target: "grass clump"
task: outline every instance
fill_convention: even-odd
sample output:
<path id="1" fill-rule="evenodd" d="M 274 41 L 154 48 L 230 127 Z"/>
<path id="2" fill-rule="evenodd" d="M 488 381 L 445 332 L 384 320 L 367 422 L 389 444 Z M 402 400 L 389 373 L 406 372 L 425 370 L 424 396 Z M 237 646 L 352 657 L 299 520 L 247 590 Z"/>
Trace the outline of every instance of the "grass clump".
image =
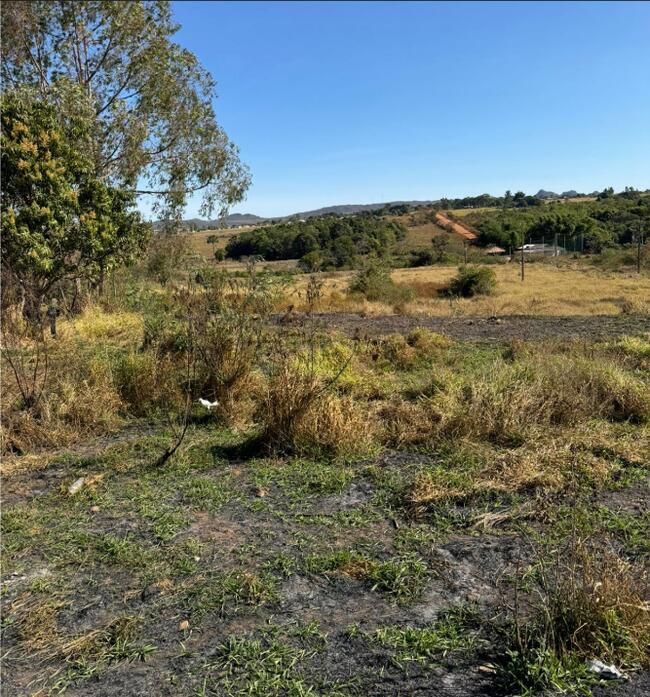
<path id="1" fill-rule="evenodd" d="M 539 691 L 553 689 L 566 691 L 577 688 L 594 678 L 586 672 L 585 659 L 598 659 L 624 669 L 650 665 L 650 601 L 647 571 L 622 559 L 610 549 L 596 549 L 593 544 L 574 539 L 567 541 L 549 560 L 542 555 L 518 580 L 520 591 L 526 592 L 522 599 L 518 594 L 516 604 L 507 610 L 508 622 L 503 629 L 505 642 L 498 668 L 501 679 L 509 689 L 516 689 L 519 694 L 533 694 Z"/>
<path id="2" fill-rule="evenodd" d="M 224 574 L 214 574 L 207 578 L 198 580 L 189 591 L 186 598 L 186 606 L 191 615 L 198 620 L 210 613 L 216 613 L 223 616 L 230 609 L 236 609 L 243 605 L 254 606 L 260 605 L 273 599 L 276 593 L 275 583 L 271 577 L 267 575 L 262 576 L 246 571 L 235 571 Z"/>
<path id="3" fill-rule="evenodd" d="M 121 398 L 128 406 L 129 411 L 138 416 L 144 416 L 154 409 L 166 405 L 178 403 L 180 396 L 174 383 L 174 367 L 168 357 L 162 358 L 151 352 L 129 352 L 119 358 L 115 367 L 115 379 Z"/>
<path id="4" fill-rule="evenodd" d="M 496 275 L 493 269 L 483 266 L 475 266 L 467 265 L 459 268 L 457 276 L 453 278 L 448 287 L 448 294 L 452 296 L 457 296 L 465 298 L 470 298 L 481 295 L 492 295 L 496 289 L 497 281 Z"/>
<path id="5" fill-rule="evenodd" d="M 373 591 L 377 591 L 400 602 L 410 602 L 420 596 L 428 579 L 428 570 L 426 564 L 418 557 L 411 555 L 393 558 L 383 561 L 372 559 L 358 552 L 349 550 L 339 550 L 326 555 L 312 555 L 307 558 L 305 567 L 308 572 L 329 575 L 333 573 L 363 581 Z"/>
<path id="6" fill-rule="evenodd" d="M 395 651 L 395 659 L 398 663 L 413 662 L 428 664 L 451 653 L 469 653 L 478 646 L 475 628 L 477 618 L 475 612 L 466 607 L 458 607 L 447 612 L 431 624 L 421 628 L 395 626 L 383 627 L 370 634 L 370 640 Z"/>
<path id="7" fill-rule="evenodd" d="M 303 371 L 289 361 L 284 361 L 271 377 L 261 403 L 260 409 L 263 425 L 260 441 L 271 450 L 302 454 L 318 454 L 349 457 L 367 454 L 373 448 L 372 425 L 357 403 L 350 396 L 341 396 L 334 392 L 331 385 L 312 373 Z"/>
<path id="8" fill-rule="evenodd" d="M 307 681 L 301 669 L 301 663 L 314 655 L 315 651 L 295 647 L 282 641 L 276 636 L 266 636 L 261 639 L 243 639 L 231 637 L 217 648 L 217 660 L 209 667 L 216 669 L 220 675 L 219 682 L 228 695 L 256 695 L 260 697 L 287 695 L 295 696 L 316 694 L 315 687 Z"/>

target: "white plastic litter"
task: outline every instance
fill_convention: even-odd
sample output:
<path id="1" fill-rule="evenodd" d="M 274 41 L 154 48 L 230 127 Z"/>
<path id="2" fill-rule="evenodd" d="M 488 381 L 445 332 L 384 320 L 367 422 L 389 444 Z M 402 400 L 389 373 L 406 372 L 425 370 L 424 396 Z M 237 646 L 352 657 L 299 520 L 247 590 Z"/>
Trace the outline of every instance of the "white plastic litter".
<path id="1" fill-rule="evenodd" d="M 589 672 L 594 673 L 601 678 L 609 680 L 624 680 L 628 678 L 618 669 L 613 665 L 606 665 L 597 659 L 593 659 L 587 662 L 587 668 Z"/>
<path id="2" fill-rule="evenodd" d="M 73 495 L 81 489 L 85 482 L 85 478 L 81 477 L 76 480 L 72 483 L 68 489 L 69 495 Z"/>
<path id="3" fill-rule="evenodd" d="M 203 398 L 199 398 L 198 401 L 202 406 L 209 410 L 217 406 L 218 406 L 219 402 L 215 400 L 214 402 L 210 402 L 209 400 Z"/>

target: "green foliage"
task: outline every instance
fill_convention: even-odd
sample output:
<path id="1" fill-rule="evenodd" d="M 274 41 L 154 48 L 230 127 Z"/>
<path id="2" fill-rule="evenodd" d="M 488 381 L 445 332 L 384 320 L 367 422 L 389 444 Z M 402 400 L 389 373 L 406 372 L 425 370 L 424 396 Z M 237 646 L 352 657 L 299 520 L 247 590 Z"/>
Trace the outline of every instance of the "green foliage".
<path id="1" fill-rule="evenodd" d="M 185 236 L 169 232 L 160 232 L 155 234 L 147 251 L 146 264 L 147 275 L 158 282 L 164 287 L 173 277 L 190 252 Z"/>
<path id="2" fill-rule="evenodd" d="M 70 118 L 64 128 L 59 124 L 54 107 L 20 92 L 12 92 L 4 96 L 2 104 L 2 263 L 15 274 L 22 285 L 32 291 L 37 302 L 60 280 L 82 278 L 98 282 L 106 270 L 130 261 L 141 251 L 148 238 L 149 228 L 133 208 L 134 195 L 112 187 L 96 177 L 87 144 L 91 128 L 87 120 Z"/>
<path id="3" fill-rule="evenodd" d="M 423 628 L 392 626 L 380 628 L 371 634 L 371 640 L 396 651 L 396 659 L 399 663 L 413 661 L 426 664 L 451 652 L 468 652 L 476 648 L 478 644 L 475 634 L 471 631 L 477 620 L 476 613 L 465 607 L 458 607 L 451 610 L 443 615 L 433 623 Z"/>
<path id="4" fill-rule="evenodd" d="M 248 256 L 261 256 L 266 260 L 301 259 L 303 268 L 311 271 L 316 263 L 323 268 L 334 267 L 338 268 L 353 266 L 357 256 L 373 253 L 385 254 L 397 240 L 402 239 L 405 233 L 399 224 L 371 215 L 359 215 L 346 217 L 328 216 L 303 222 L 287 222 L 245 232 L 231 239 L 226 248 L 226 256 L 237 259 Z M 314 253 L 321 254 L 320 260 Z"/>
<path id="5" fill-rule="evenodd" d="M 450 295 L 470 298 L 479 295 L 491 295 L 495 290 L 497 281 L 495 273 L 493 269 L 486 267 L 464 266 L 459 268 L 458 274 L 451 282 L 448 289 Z"/>
<path id="6" fill-rule="evenodd" d="M 582 250 L 599 253 L 610 247 L 634 242 L 640 230 L 647 236 L 650 231 L 650 197 L 629 191 L 620 194 L 600 196 L 597 201 L 574 202 L 570 204 L 553 203 L 540 207 L 525 209 L 504 209 L 497 211 L 488 211 L 469 216 L 465 219 L 479 230 L 479 240 L 481 244 L 496 244 L 506 248 L 514 248 L 526 240 L 540 240 L 544 238 L 547 243 L 553 243 L 556 235 L 560 246 L 565 246 L 569 251 Z"/>
<path id="7" fill-rule="evenodd" d="M 389 303 L 399 303 L 406 302 L 412 299 L 413 293 L 410 289 L 395 283 L 392 279 L 388 270 L 383 264 L 372 261 L 359 270 L 351 282 L 348 289 L 348 293 L 361 295 L 370 301 L 379 301 Z"/>
<path id="8" fill-rule="evenodd" d="M 92 174 L 103 181 L 109 180 L 117 186 L 155 195 L 154 201 L 168 213 L 178 212 L 191 192 L 201 190 L 205 210 L 229 205 L 241 199 L 249 183 L 248 171 L 239 163 L 238 152 L 216 120 L 213 107 L 214 81 L 192 53 L 171 40 L 178 27 L 172 20 L 170 4 L 161 0 L 118 3 L 109 1 L 64 3 L 37 0 L 27 3 L 4 3 L 2 13 L 2 84 L 13 88 L 24 87 L 37 91 L 41 98 L 54 104 L 62 120 L 81 114 L 91 123 L 87 150 L 92 157 Z"/>
<path id="9" fill-rule="evenodd" d="M 298 265 L 301 270 L 307 273 L 314 273 L 320 271 L 323 265 L 324 260 L 321 252 L 317 250 L 309 252 L 299 259 Z"/>
<path id="10" fill-rule="evenodd" d="M 298 649 L 269 634 L 261 640 L 243 639 L 231 637 L 217 648 L 216 664 L 220 677 L 220 682 L 228 695 L 236 696 L 240 695 L 266 697 L 305 697 L 318 694 L 313 685 L 309 683 L 303 674 L 301 663 L 313 655 L 314 650 Z"/>
<path id="11" fill-rule="evenodd" d="M 525 650 L 508 650 L 498 665 L 499 679 L 508 692 L 527 697 L 550 691 L 565 694 L 591 694 L 585 684 L 591 681 L 584 662 L 573 656 L 559 658 L 550 648 L 532 647 Z"/>

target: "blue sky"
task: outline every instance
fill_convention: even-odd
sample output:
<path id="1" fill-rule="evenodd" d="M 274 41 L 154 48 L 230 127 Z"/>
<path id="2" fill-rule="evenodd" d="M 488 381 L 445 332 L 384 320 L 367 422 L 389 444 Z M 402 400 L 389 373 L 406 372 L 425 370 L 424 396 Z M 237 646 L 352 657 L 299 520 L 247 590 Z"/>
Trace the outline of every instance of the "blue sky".
<path id="1" fill-rule="evenodd" d="M 586 3 L 262 2 L 174 2 L 174 18 L 182 25 L 176 40 L 194 52 L 217 81 L 216 113 L 220 122 L 238 147 L 254 178 L 246 201 L 232 210 L 274 216 L 330 205 L 405 199 L 427 199 L 520 190 L 532 193 L 542 188 L 558 191 L 650 186 L 650 3 L 600 2 Z M 187 217 L 197 213 L 198 201 L 189 202 Z"/>

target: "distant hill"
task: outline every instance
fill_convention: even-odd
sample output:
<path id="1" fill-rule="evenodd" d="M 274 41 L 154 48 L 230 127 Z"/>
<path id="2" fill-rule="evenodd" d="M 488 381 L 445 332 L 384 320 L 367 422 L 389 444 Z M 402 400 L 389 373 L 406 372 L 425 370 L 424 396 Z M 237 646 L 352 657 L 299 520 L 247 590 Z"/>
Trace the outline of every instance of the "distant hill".
<path id="1" fill-rule="evenodd" d="M 557 198 L 561 197 L 557 193 L 540 189 L 534 196 L 536 198 L 544 200 L 545 199 Z"/>
<path id="2" fill-rule="evenodd" d="M 351 215 L 366 211 L 378 210 L 389 206 L 406 205 L 410 207 L 429 206 L 439 202 L 434 200 L 400 200 L 379 203 L 365 204 L 346 204 L 329 206 L 307 211 L 298 212 L 290 215 L 271 218 L 267 218 L 248 213 L 235 213 L 228 215 L 225 219 L 203 220 L 199 218 L 188 219 L 181 221 L 181 226 L 186 229 L 196 231 L 216 229 L 222 227 L 233 227 L 259 225 L 263 223 L 280 222 L 290 220 L 304 220 L 314 217 L 319 217 L 330 214 L 345 215 Z M 565 191 L 561 194 L 541 189 L 533 196 L 541 200 L 578 197 L 583 195 L 574 190 Z M 155 229 L 160 229 L 165 225 L 161 220 L 153 223 Z M 591 196 L 598 195 L 595 191 Z"/>
<path id="3" fill-rule="evenodd" d="M 284 218 L 283 219 L 297 218 L 302 219 L 321 216 L 329 214 L 350 215 L 365 211 L 369 211 L 378 210 L 387 206 L 399 205 L 418 206 L 425 206 L 433 204 L 435 201 L 420 201 L 413 200 L 409 201 L 393 201 L 381 203 L 365 204 L 358 204 L 338 205 L 321 208 L 309 211 L 300 212 Z"/>
<path id="4" fill-rule="evenodd" d="M 223 227 L 232 227 L 261 224 L 267 221 L 281 221 L 293 219 L 307 219 L 313 217 L 318 217 L 329 214 L 350 215 L 365 211 L 377 210 L 387 206 L 398 205 L 421 206 L 431 205 L 435 201 L 394 201 L 382 203 L 337 205 L 297 213 L 277 218 L 266 218 L 251 214 L 244 214 L 236 213 L 228 215 L 225 219 L 204 220 L 199 218 L 186 219 L 181 221 L 181 226 L 186 229 L 198 231 Z M 153 223 L 154 229 L 163 229 L 164 221 L 157 221 Z"/>
<path id="5" fill-rule="evenodd" d="M 185 219 L 181 221 L 181 227 L 194 231 L 198 231 L 210 229 L 216 229 L 220 227 L 233 227 L 259 224 L 268 219 L 252 214 L 247 214 L 235 213 L 229 215 L 224 219 L 205 220 L 199 218 Z M 164 227 L 164 221 L 155 221 L 153 224 L 154 229 L 158 230 Z"/>

